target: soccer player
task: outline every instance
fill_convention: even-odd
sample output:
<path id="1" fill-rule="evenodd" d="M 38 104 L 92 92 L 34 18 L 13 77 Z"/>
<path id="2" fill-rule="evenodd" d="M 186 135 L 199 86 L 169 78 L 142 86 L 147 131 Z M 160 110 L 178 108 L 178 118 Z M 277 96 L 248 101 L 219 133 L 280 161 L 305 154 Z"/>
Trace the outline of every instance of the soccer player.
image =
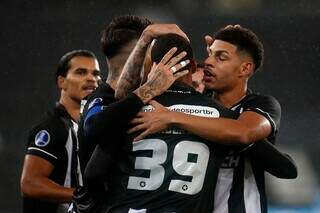
<path id="1" fill-rule="evenodd" d="M 213 38 L 205 37 L 208 45 L 209 56 L 205 61 L 206 67 L 204 73 L 204 79 L 206 88 L 214 90 L 215 94 L 214 98 L 224 106 L 241 114 L 237 120 L 219 118 L 215 119 L 198 117 L 170 111 L 155 102 L 156 110 L 150 113 L 140 113 L 138 118 L 133 122 L 139 124 L 129 132 L 143 131 L 135 140 L 139 140 L 147 135 L 160 131 L 172 125 L 177 126 L 209 140 L 223 143 L 227 142 L 248 145 L 246 149 L 241 152 L 231 149 L 223 162 L 219 173 L 215 198 L 215 205 L 214 212 L 267 212 L 267 205 L 264 184 L 264 172 L 267 168 L 272 173 L 281 177 L 290 178 L 295 178 L 297 174 L 296 167 L 286 155 L 277 155 L 286 162 L 278 165 L 272 155 L 268 156 L 270 146 L 263 146 L 267 143 L 261 143 L 262 139 L 274 143 L 279 128 L 281 112 L 280 105 L 275 98 L 254 93 L 247 88 L 248 80 L 259 68 L 263 60 L 263 45 L 251 30 L 237 26 L 228 26 L 218 31 Z"/>
<path id="2" fill-rule="evenodd" d="M 106 58 L 106 62 L 108 67 L 108 76 L 106 82 L 102 82 L 94 94 L 88 98 L 88 104 L 85 106 L 84 113 L 85 114 L 89 107 L 102 101 L 105 106 L 116 101 L 114 97 L 114 92 L 119 77 L 125 63 L 141 34 L 146 27 L 151 24 L 151 21 L 145 18 L 131 15 L 115 16 L 102 32 L 101 39 L 101 49 Z M 85 120 L 81 118 L 79 125 L 79 132 L 78 132 L 80 143 L 80 148 L 79 153 L 82 169 L 85 169 L 87 163 L 97 143 L 91 142 L 94 140 L 87 140 L 86 135 L 84 135 L 83 124 Z"/>
<path id="3" fill-rule="evenodd" d="M 74 50 L 64 55 L 60 60 L 56 74 L 56 82 L 61 92 L 59 101 L 53 109 L 47 112 L 41 120 L 32 129 L 29 134 L 26 154 L 21 179 L 21 191 L 23 195 L 23 212 L 41 213 L 46 212 L 46 213 L 67 212 L 68 204 L 71 201 L 73 193 L 75 187 L 82 184 L 82 179 L 79 166 L 77 153 L 78 145 L 76 134 L 78 126 L 77 124 L 80 114 L 80 105 L 81 99 L 88 95 L 97 88 L 100 77 L 99 65 L 95 56 L 92 52 L 85 50 Z"/>
<path id="4" fill-rule="evenodd" d="M 101 82 L 98 88 L 91 96 L 87 97 L 87 101 L 82 114 L 79 124 L 78 138 L 80 143 L 79 154 L 82 172 L 84 171 L 93 153 L 94 149 L 100 150 L 99 145 L 96 147 L 100 139 L 94 134 L 88 135 L 86 132 L 92 121 L 93 109 L 97 109 L 102 106 L 106 107 L 110 104 L 116 102 L 114 95 L 114 90 L 124 65 L 131 52 L 144 29 L 151 24 L 151 21 L 145 18 L 131 15 L 115 16 L 111 21 L 103 30 L 101 36 L 101 49 L 106 58 L 108 69 L 108 76 L 106 82 Z M 99 182 L 97 183 L 91 183 L 91 187 L 89 187 L 90 178 L 84 178 L 84 186 L 78 188 L 74 194 L 74 206 L 71 211 L 85 212 L 90 210 L 95 205 L 89 202 L 92 196 L 88 189 L 90 188 L 98 194 L 103 193 L 104 189 Z M 103 168 L 98 171 L 104 174 L 105 172 Z M 128 102 L 132 99 L 128 96 Z M 98 115 L 104 116 L 104 112 Z M 93 116 L 94 119 L 97 116 Z M 95 123 L 91 124 L 94 126 Z"/>

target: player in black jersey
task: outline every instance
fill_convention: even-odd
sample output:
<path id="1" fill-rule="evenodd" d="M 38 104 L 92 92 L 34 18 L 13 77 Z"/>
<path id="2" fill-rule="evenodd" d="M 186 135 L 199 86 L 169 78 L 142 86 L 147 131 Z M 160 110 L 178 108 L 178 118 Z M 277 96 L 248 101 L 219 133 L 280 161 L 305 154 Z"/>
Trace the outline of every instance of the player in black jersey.
<path id="1" fill-rule="evenodd" d="M 71 201 L 73 192 L 75 187 L 82 183 L 82 179 L 79 166 L 77 153 L 78 145 L 76 134 L 78 126 L 77 124 L 80 114 L 80 100 L 97 88 L 97 83 L 100 77 L 99 66 L 96 57 L 92 52 L 85 50 L 76 50 L 65 54 L 61 59 L 56 74 L 56 82 L 61 92 L 59 101 L 53 109 L 47 112 L 37 125 L 33 127 L 29 134 L 26 154 L 21 179 L 21 191 L 23 195 L 23 212 L 41 213 L 46 212 L 46 213 L 67 212 L 68 204 Z"/>
<path id="2" fill-rule="evenodd" d="M 125 62 L 129 56 L 137 41 L 143 31 L 151 22 L 151 21 L 145 18 L 131 15 L 115 16 L 108 25 L 103 29 L 100 42 L 102 51 L 106 58 L 108 69 L 108 76 L 106 82 L 102 82 L 97 89 L 91 96 L 87 97 L 86 104 L 83 110 L 83 114 L 87 115 L 88 111 L 95 105 L 102 105 L 105 107 L 112 103 L 116 102 L 114 95 L 114 90 L 115 88 Z M 91 138 L 86 135 L 84 127 L 85 122 L 91 123 L 91 119 L 85 118 L 82 116 L 79 123 L 79 127 L 78 136 L 80 145 L 79 150 L 79 155 L 81 166 L 83 172 L 97 144 L 99 144 L 98 140 L 95 136 Z M 85 179 L 84 187 L 79 187 L 75 194 L 75 204 L 77 204 L 80 212 L 86 210 L 90 207 L 85 205 L 85 203 L 92 196 L 88 191 L 87 182 Z M 93 186 L 94 189 L 102 186 L 97 183 L 97 187 Z M 100 147 L 96 148 L 100 150 Z"/>
<path id="3" fill-rule="evenodd" d="M 236 121 L 228 119 L 210 119 L 197 117 L 169 111 L 155 102 L 155 113 L 140 113 L 140 118 L 135 120 L 141 123 L 130 131 L 144 130 L 136 139 L 140 139 L 149 134 L 163 129 L 169 125 L 173 124 L 210 140 L 216 141 L 245 144 L 250 144 L 247 148 L 241 152 L 231 149 L 220 169 L 215 197 L 215 212 L 267 212 L 267 206 L 264 185 L 264 169 L 280 177 L 289 178 L 295 178 L 297 174 L 296 168 L 289 157 L 279 153 L 280 158 L 273 159 L 273 155 L 266 155 L 273 148 L 270 144 L 259 142 L 265 140 L 274 143 L 276 134 L 279 128 L 281 112 L 280 106 L 276 99 L 270 96 L 264 96 L 252 93 L 247 87 L 248 80 L 261 65 L 263 57 L 263 46 L 254 33 L 237 25 L 227 27 L 220 30 L 214 36 L 215 41 L 210 37 L 205 37 L 208 45 L 209 57 L 205 60 L 206 65 L 204 78 L 206 87 L 215 91 L 215 99 L 228 108 L 241 114 Z"/>
<path id="4" fill-rule="evenodd" d="M 151 21 L 142 17 L 129 15 L 120 16 L 114 17 L 111 21 L 103 30 L 101 36 L 101 49 L 106 58 L 106 62 L 108 67 L 108 74 L 106 82 L 102 82 L 95 93 L 88 99 L 88 104 L 86 105 L 84 110 L 86 111 L 92 101 L 96 99 L 97 102 L 103 100 L 103 105 L 108 105 L 116 101 L 114 97 L 114 92 L 119 77 L 126 61 L 140 36 L 144 29 L 151 24 Z M 84 169 L 91 155 L 96 144 L 94 143 L 88 143 L 83 134 L 83 119 L 80 119 L 79 132 L 80 148 L 79 152 L 82 169 Z"/>
<path id="5" fill-rule="evenodd" d="M 123 129 L 123 125 L 130 121 L 125 119 L 122 123 L 117 123 L 119 114 L 113 113 L 113 109 L 122 110 L 122 117 L 128 116 L 132 118 L 139 110 L 143 104 L 159 93 L 154 90 L 150 87 L 155 85 L 146 84 L 135 92 L 138 94 L 129 94 L 123 101 L 117 101 L 114 97 L 114 89 L 124 64 L 141 33 L 151 22 L 144 18 L 129 15 L 114 18 L 113 20 L 103 32 L 101 40 L 102 48 L 107 60 L 109 70 L 107 82 L 102 82 L 98 88 L 88 99 L 87 103 L 84 108 L 83 116 L 80 122 L 79 131 L 81 166 L 85 168 L 95 147 L 97 153 L 102 149 L 107 149 L 111 154 L 116 154 L 117 146 L 101 147 L 101 141 L 106 141 L 106 137 L 100 137 L 101 134 L 107 132 L 116 133 L 119 126 Z M 99 196 L 104 190 L 104 186 L 101 187 L 101 181 L 94 179 L 98 176 L 90 175 L 85 176 L 85 186 L 76 191 L 75 200 L 76 208 L 80 211 L 87 211 L 95 205 L 90 204 L 91 195 L 90 190 L 94 192 L 95 196 Z M 103 176 L 108 170 L 109 165 L 106 162 L 103 168 L 95 166 L 89 168 L 90 171 L 86 174 L 96 174 L 95 170 L 99 172 L 99 177 Z M 131 111 L 123 110 L 123 105 L 125 108 L 129 104 L 134 104 L 139 107 Z M 153 96 L 148 97 L 145 93 L 147 90 L 155 92 Z M 113 121 L 112 125 L 108 125 L 103 122 L 106 119 Z M 157 34 L 152 27 L 147 33 Z M 157 78 L 164 78 L 164 73 L 154 76 Z M 122 142 L 122 138 L 117 134 L 116 141 Z M 178 73 L 173 78 L 177 78 L 184 73 Z M 178 30 L 171 26 L 170 30 L 175 32 Z M 114 139 L 111 133 L 108 136 L 110 140 Z M 172 80 L 166 83 L 171 86 Z M 113 159 L 113 157 L 108 156 L 108 160 Z M 167 89 L 167 85 L 161 85 L 166 87 L 163 90 Z M 144 69 L 150 69 L 147 65 Z M 100 161 L 105 161 L 101 157 Z M 156 70 L 155 74 L 160 72 Z M 95 161 L 93 158 L 91 161 Z"/>

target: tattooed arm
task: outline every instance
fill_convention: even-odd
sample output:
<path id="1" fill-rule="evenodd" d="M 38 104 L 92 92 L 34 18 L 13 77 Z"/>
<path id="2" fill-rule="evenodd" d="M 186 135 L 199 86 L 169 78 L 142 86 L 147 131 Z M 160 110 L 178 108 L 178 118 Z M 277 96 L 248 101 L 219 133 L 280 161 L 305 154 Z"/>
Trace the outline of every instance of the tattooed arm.
<path id="1" fill-rule="evenodd" d="M 153 39 L 165 34 L 171 33 L 175 33 L 180 35 L 189 40 L 185 33 L 175 24 L 152 24 L 147 27 L 142 34 L 135 47 L 129 57 L 124 67 L 116 88 L 115 96 L 117 99 L 121 99 L 125 97 L 139 86 L 141 80 L 140 78 L 142 69 L 144 65 L 145 57 L 149 46 Z"/>
<path id="2" fill-rule="evenodd" d="M 139 86 L 141 80 L 140 78 L 140 74 L 142 70 L 144 63 L 145 58 L 150 41 L 145 38 L 142 36 L 138 41 L 135 47 L 129 57 L 122 71 L 122 73 L 120 77 L 116 87 L 115 96 L 117 99 L 121 99 L 127 96 L 128 94 Z"/>
<path id="3" fill-rule="evenodd" d="M 181 63 L 177 64 L 177 62 L 181 60 L 186 54 L 186 52 L 182 52 L 175 57 L 171 58 L 178 48 L 172 48 L 163 58 L 157 65 L 154 63 L 148 76 L 147 82 L 146 82 L 133 92 L 140 98 L 143 103 L 147 103 L 148 102 L 155 97 L 161 94 L 169 88 L 173 83 L 175 81 L 179 78 L 187 74 L 189 70 L 178 71 L 183 68 L 191 62 L 189 60 L 185 60 L 184 66 Z M 177 71 L 173 73 L 171 69 L 170 68 L 174 65 Z"/>

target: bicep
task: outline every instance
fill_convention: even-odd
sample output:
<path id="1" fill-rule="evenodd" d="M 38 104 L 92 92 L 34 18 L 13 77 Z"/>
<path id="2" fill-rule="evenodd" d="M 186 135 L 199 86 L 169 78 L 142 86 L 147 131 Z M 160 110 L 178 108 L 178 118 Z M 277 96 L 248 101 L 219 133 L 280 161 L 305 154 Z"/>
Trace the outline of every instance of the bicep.
<path id="1" fill-rule="evenodd" d="M 24 165 L 23 168 L 22 179 L 27 178 L 47 177 L 49 177 L 51 174 L 54 168 L 54 166 L 52 163 L 45 159 L 34 155 L 27 154 L 25 157 Z"/>
<path id="2" fill-rule="evenodd" d="M 271 133 L 272 131 L 272 127 L 268 119 L 262 115 L 252 111 L 245 111 L 239 116 L 238 120 L 240 124 L 244 126 L 247 130 L 248 136 L 250 141 L 258 141 L 268 137 Z"/>

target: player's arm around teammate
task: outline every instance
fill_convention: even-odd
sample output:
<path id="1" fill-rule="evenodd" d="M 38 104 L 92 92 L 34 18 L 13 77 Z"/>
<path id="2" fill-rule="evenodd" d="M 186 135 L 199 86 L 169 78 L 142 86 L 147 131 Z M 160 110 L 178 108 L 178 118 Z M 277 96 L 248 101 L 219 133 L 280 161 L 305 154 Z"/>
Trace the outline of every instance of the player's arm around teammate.
<path id="1" fill-rule="evenodd" d="M 160 131 L 171 125 L 175 125 L 202 137 L 216 142 L 234 144 L 250 145 L 254 142 L 260 142 L 267 138 L 274 138 L 275 134 L 278 130 L 280 122 L 281 110 L 280 105 L 272 96 L 260 96 L 258 95 L 249 97 L 247 87 L 247 81 L 252 76 L 254 71 L 258 68 L 261 62 L 259 60 L 256 62 L 250 51 L 238 51 L 236 46 L 231 43 L 221 40 L 214 41 L 211 37 L 206 37 L 209 56 L 206 60 L 205 79 L 207 88 L 215 90 L 218 95 L 217 99 L 227 108 L 237 108 L 237 106 L 243 104 L 240 116 L 237 120 L 222 118 L 207 118 L 194 116 L 181 113 L 168 111 L 154 102 L 156 110 L 152 112 L 139 113 L 137 118 L 131 123 L 137 125 L 128 132 L 143 131 L 140 135 L 135 138 L 139 140 L 150 134 Z M 289 166 L 284 168 L 288 169 L 292 172 L 285 172 L 277 176 L 292 178 L 297 177 L 297 170 L 291 159 L 281 155 L 285 161 Z M 274 150 L 272 146 L 269 150 Z M 249 100 L 244 103 L 243 100 Z"/>

